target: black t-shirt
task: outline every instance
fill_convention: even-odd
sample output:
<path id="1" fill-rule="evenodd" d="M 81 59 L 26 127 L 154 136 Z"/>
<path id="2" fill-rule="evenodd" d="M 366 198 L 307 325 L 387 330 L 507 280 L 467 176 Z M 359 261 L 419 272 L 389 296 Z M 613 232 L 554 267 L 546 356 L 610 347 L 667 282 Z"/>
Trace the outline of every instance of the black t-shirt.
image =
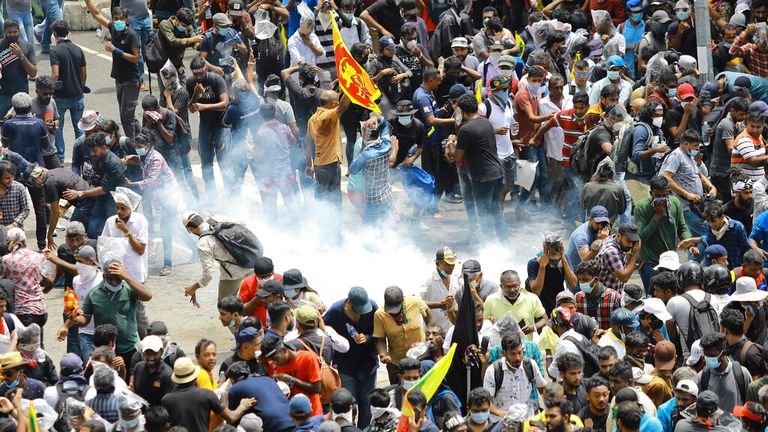
<path id="1" fill-rule="evenodd" d="M 10 42 L 6 37 L 0 40 L 0 66 L 2 69 L 2 77 L 0 77 L 0 95 L 11 96 L 19 92 L 29 93 L 29 82 L 21 60 L 11 51 Z M 31 43 L 19 40 L 17 42 L 23 53 L 32 64 L 36 64 L 34 47 Z"/>
<path id="2" fill-rule="evenodd" d="M 113 55 L 112 62 L 112 68 L 110 76 L 118 82 L 124 82 L 134 80 L 138 80 L 138 64 L 132 63 L 124 59 L 120 56 Z M 109 30 L 111 35 L 112 45 L 131 55 L 133 48 L 140 48 L 141 46 L 139 38 L 133 30 L 128 28 L 118 34 L 115 30 L 113 22 L 109 22 Z"/>
<path id="3" fill-rule="evenodd" d="M 578 412 L 586 406 L 587 408 L 588 406 L 587 396 L 584 384 L 582 383 L 577 390 L 576 394 L 566 392 L 565 396 L 568 401 L 571 402 L 574 412 Z"/>
<path id="4" fill-rule="evenodd" d="M 766 309 L 768 306 L 764 305 L 760 307 L 757 307 L 755 315 L 745 335 L 749 340 L 759 344 L 765 344 L 766 340 Z M 730 301 L 723 309 L 733 309 L 738 310 L 743 314 L 745 314 L 746 310 L 744 306 L 738 301 Z M 735 268 L 734 272 L 737 278 L 741 276 L 741 268 Z"/>
<path id="5" fill-rule="evenodd" d="M 247 364 L 251 373 L 258 373 L 262 372 L 261 367 L 257 359 L 252 359 L 247 361 L 240 358 L 237 352 L 235 352 L 228 358 L 221 363 L 219 374 L 226 373 L 226 372 L 232 364 L 241 361 L 245 361 Z"/>
<path id="6" fill-rule="evenodd" d="M 94 175 L 91 181 L 94 186 L 101 186 L 104 191 L 108 193 L 115 190 L 116 187 L 125 185 L 126 170 L 119 157 L 109 150 L 104 158 L 97 160 L 92 160 Z"/>
<path id="7" fill-rule="evenodd" d="M 170 424 L 186 427 L 188 431 L 207 431 L 210 419 L 210 410 L 219 415 L 224 411 L 218 399 L 213 391 L 195 387 L 194 380 L 192 383 L 183 385 L 172 392 L 162 397 L 162 406 L 166 408 L 170 417 Z"/>
<path id="8" fill-rule="evenodd" d="M 664 116 L 665 138 L 668 144 L 673 143 L 678 143 L 680 140 L 676 140 L 671 136 L 670 129 L 679 126 L 683 116 L 684 108 L 680 105 L 678 105 L 670 110 L 666 111 Z M 685 129 L 692 129 L 697 131 L 701 131 L 701 116 L 695 111 L 689 118 Z"/>
<path id="9" fill-rule="evenodd" d="M 297 125 L 302 133 L 306 132 L 308 120 L 316 110 L 319 103 L 319 97 L 320 91 L 317 87 L 311 86 L 303 87 L 293 76 L 289 76 L 285 83 L 290 95 Z"/>
<path id="10" fill-rule="evenodd" d="M 81 77 L 81 68 L 86 65 L 86 59 L 82 50 L 79 46 L 68 39 L 61 39 L 50 50 L 50 65 L 59 65 L 59 79 L 63 84 L 61 88 L 53 93 L 56 98 L 78 99 L 83 97 L 83 85 Z"/>
<path id="11" fill-rule="evenodd" d="M 55 168 L 47 172 L 44 184 L 44 192 L 46 203 L 52 203 L 57 202 L 63 198 L 63 192 L 69 189 L 80 191 L 89 190 L 91 187 L 88 182 L 75 174 L 70 169 L 60 168 Z M 69 203 L 77 207 L 81 200 L 77 199 Z"/>
<path id="12" fill-rule="evenodd" d="M 555 307 L 555 299 L 558 293 L 563 292 L 565 279 L 564 274 L 560 266 L 556 267 L 552 267 L 548 265 L 545 271 L 544 285 L 539 297 L 548 316 Z M 526 281 L 526 289 L 530 290 L 530 281 L 534 280 L 537 276 L 540 266 L 537 257 L 529 260 L 527 268 L 528 278 Z"/>
<path id="13" fill-rule="evenodd" d="M 400 14 L 400 10 L 397 6 L 395 0 L 376 0 L 376 2 L 371 5 L 366 9 L 371 17 L 393 35 L 395 40 L 399 40 L 401 27 L 404 23 L 404 20 Z"/>
<path id="14" fill-rule="evenodd" d="M 163 396 L 169 393 L 173 388 L 174 384 L 171 378 L 173 371 L 167 364 L 161 361 L 158 370 L 153 373 L 149 371 L 149 367 L 144 360 L 135 365 L 134 380 L 134 391 L 140 396 L 147 400 L 150 406 L 160 405 Z"/>
<path id="15" fill-rule="evenodd" d="M 215 104 L 220 102 L 220 94 L 227 93 L 227 88 L 226 83 L 220 75 L 208 72 L 205 78 L 199 83 L 203 85 L 203 90 L 197 98 L 197 102 L 203 104 Z M 200 112 L 200 122 L 203 123 L 208 127 L 212 127 L 221 128 L 225 126 L 222 123 L 224 111 L 217 111 L 208 110 Z M 193 79 L 186 80 L 186 90 L 190 95 L 194 95 L 194 90 L 198 82 Z"/>
<path id="16" fill-rule="evenodd" d="M 608 142 L 612 144 L 614 143 L 614 135 L 602 124 L 595 127 L 595 128 L 590 134 L 587 140 L 587 158 L 589 170 L 587 175 L 591 176 L 595 172 L 600 161 L 604 159 L 607 154 L 604 153 L 601 148 L 602 144 Z"/>
<path id="17" fill-rule="evenodd" d="M 58 247 L 57 252 L 57 256 L 63 261 L 70 264 L 75 264 L 76 260 L 73 252 L 65 242 Z M 64 270 L 64 279 L 65 287 L 72 287 L 72 283 L 73 279 L 76 274 L 71 274 Z M 85 245 L 91 246 L 98 255 L 97 244 L 97 239 L 86 238 Z"/>
<path id="18" fill-rule="evenodd" d="M 498 157 L 495 138 L 494 129 L 489 120 L 483 117 L 476 117 L 465 122 L 459 130 L 458 135 L 457 149 L 463 150 L 468 163 L 469 169 L 473 182 L 487 182 L 503 178 L 503 171 L 501 163 Z"/>
<path id="19" fill-rule="evenodd" d="M 732 200 L 725 204 L 724 209 L 725 211 L 725 215 L 732 219 L 740 222 L 744 225 L 746 232 L 748 235 L 751 233 L 753 224 L 753 203 L 750 203 L 749 208 L 745 209 L 740 208 L 736 206 Z"/>
<path id="20" fill-rule="evenodd" d="M 744 338 L 733 345 L 726 344 L 725 354 L 731 357 L 735 361 L 746 368 L 752 376 L 763 376 L 765 373 L 764 363 L 762 359 L 762 352 L 757 344 L 752 344 L 747 350 L 742 358 L 743 348 L 748 339 Z"/>
<path id="21" fill-rule="evenodd" d="M 580 410 L 578 413 L 579 418 L 584 422 L 585 426 L 591 426 L 594 430 L 601 431 L 605 431 L 606 429 L 607 416 L 608 416 L 607 412 L 603 415 L 597 416 L 591 413 L 590 409 L 588 404 Z"/>
<path id="22" fill-rule="evenodd" d="M 402 45 L 398 45 L 395 52 L 396 57 L 412 72 L 412 76 L 407 79 L 407 86 L 405 85 L 401 86 L 400 97 L 401 99 L 412 99 L 413 92 L 422 84 L 423 67 L 421 61 L 409 51 L 403 48 Z M 425 56 L 429 56 L 429 51 L 424 47 L 417 43 L 417 46 Z"/>
<path id="23" fill-rule="evenodd" d="M 412 120 L 412 124 L 408 127 L 402 125 L 395 117 L 391 123 L 391 135 L 396 137 L 398 140 L 398 150 L 395 162 L 395 166 L 396 166 L 402 163 L 406 157 L 409 150 L 414 144 L 423 149 L 424 141 L 424 127 L 422 122 L 414 117 Z"/>

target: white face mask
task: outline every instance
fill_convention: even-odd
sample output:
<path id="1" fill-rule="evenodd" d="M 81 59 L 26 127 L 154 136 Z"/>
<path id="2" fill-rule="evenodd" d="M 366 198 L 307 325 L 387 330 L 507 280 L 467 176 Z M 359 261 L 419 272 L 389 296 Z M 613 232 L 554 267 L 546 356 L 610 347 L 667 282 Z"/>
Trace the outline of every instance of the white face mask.
<path id="1" fill-rule="evenodd" d="M 334 413 L 333 416 L 334 420 L 336 420 L 339 418 L 343 418 L 347 423 L 355 425 L 353 410 L 354 409 L 350 409 L 348 412 L 344 413 Z"/>
<path id="2" fill-rule="evenodd" d="M 655 117 L 657 118 L 653 118 L 652 122 L 653 126 L 658 127 L 656 128 L 661 128 L 663 121 L 663 117 Z"/>
<path id="3" fill-rule="evenodd" d="M 371 406 L 371 415 L 373 420 L 375 420 L 379 418 L 385 414 L 389 412 L 388 408 L 383 408 Z"/>
<path id="4" fill-rule="evenodd" d="M 76 261 L 75 265 L 77 272 L 80 276 L 81 280 L 87 282 L 93 280 L 97 272 L 97 268 L 95 266 L 84 264 Z"/>
<path id="5" fill-rule="evenodd" d="M 615 132 L 619 132 L 622 128 L 624 124 L 622 122 L 618 122 L 613 125 L 613 131 Z"/>

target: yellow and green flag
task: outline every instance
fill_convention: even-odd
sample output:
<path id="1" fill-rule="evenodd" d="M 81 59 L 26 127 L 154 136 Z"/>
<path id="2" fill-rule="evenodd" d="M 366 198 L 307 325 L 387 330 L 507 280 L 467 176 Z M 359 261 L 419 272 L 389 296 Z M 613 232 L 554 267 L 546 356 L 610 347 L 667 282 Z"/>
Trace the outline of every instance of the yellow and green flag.
<path id="1" fill-rule="evenodd" d="M 403 417 L 411 417 L 415 414 L 410 404 L 407 400 L 407 395 L 415 389 L 421 390 L 425 395 L 428 402 L 442 383 L 452 363 L 457 344 L 453 343 L 448 353 L 444 356 L 410 389 L 406 393 L 403 399 L 402 410 Z"/>

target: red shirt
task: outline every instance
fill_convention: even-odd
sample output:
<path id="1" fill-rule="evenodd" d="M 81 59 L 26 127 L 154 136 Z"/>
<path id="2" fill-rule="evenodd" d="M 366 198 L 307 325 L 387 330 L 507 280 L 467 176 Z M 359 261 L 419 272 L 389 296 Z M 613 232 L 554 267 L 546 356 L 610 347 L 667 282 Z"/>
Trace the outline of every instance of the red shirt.
<path id="1" fill-rule="evenodd" d="M 590 10 L 604 10 L 610 13 L 613 23 L 616 27 L 627 19 L 625 1 L 621 0 L 590 0 L 589 5 Z"/>
<path id="2" fill-rule="evenodd" d="M 270 361 L 270 376 L 281 373 L 287 374 L 299 380 L 309 383 L 314 383 L 321 380 L 320 367 L 320 362 L 318 357 L 312 352 L 302 350 L 300 351 L 295 351 L 296 357 L 290 362 L 284 365 L 278 365 Z M 292 397 L 298 394 L 304 394 L 310 399 L 312 406 L 312 416 L 324 414 L 319 393 L 310 394 L 302 391 L 293 385 L 290 396 Z"/>
<path id="3" fill-rule="evenodd" d="M 261 287 L 255 275 L 250 275 L 243 280 L 239 291 L 239 297 L 244 304 L 252 300 L 257 292 Z M 267 325 L 267 312 L 266 305 L 260 301 L 254 310 L 248 315 L 250 316 L 257 317 L 261 322 L 263 327 Z M 282 275 L 278 274 L 274 274 L 273 278 L 277 281 L 282 281 Z"/>
<path id="4" fill-rule="evenodd" d="M 534 116 L 539 116 L 539 97 L 532 98 L 527 88 L 527 87 L 521 89 L 515 94 L 514 103 L 515 118 L 519 125 L 519 130 L 518 137 L 523 143 L 527 143 L 535 133 L 537 124 L 524 116 L 522 112 L 530 108 Z"/>
<path id="5" fill-rule="evenodd" d="M 559 127 L 563 129 L 564 135 L 564 139 L 562 152 L 563 160 L 563 166 L 567 168 L 570 167 L 570 157 L 572 146 L 586 131 L 586 124 L 583 118 L 579 121 L 575 119 L 574 113 L 574 109 L 569 109 L 558 112 L 549 122 L 551 127 Z"/>

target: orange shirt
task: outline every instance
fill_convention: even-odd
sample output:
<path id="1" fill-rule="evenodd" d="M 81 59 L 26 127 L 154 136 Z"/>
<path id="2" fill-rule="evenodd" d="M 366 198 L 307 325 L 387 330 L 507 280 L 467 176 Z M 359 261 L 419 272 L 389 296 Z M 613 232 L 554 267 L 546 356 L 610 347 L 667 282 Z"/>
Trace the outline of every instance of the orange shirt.
<path id="1" fill-rule="evenodd" d="M 249 275 L 242 282 L 239 291 L 239 297 L 244 304 L 253 299 L 256 293 L 261 287 L 255 275 Z M 257 317 L 261 322 L 263 327 L 267 325 L 267 312 L 266 305 L 260 302 L 259 302 L 253 312 L 250 313 L 249 316 Z M 278 281 L 282 281 L 282 275 L 274 273 L 273 278 Z"/>
<path id="2" fill-rule="evenodd" d="M 270 362 L 270 376 L 280 373 L 285 373 L 299 380 L 309 383 L 317 382 L 321 380 L 319 358 L 312 352 L 301 350 L 303 351 L 295 351 L 296 356 L 294 360 L 284 365 L 278 365 L 274 362 Z M 312 406 L 312 416 L 324 414 L 319 393 L 310 394 L 303 392 L 294 385 L 291 389 L 291 398 L 297 394 L 304 394 L 310 399 Z"/>

